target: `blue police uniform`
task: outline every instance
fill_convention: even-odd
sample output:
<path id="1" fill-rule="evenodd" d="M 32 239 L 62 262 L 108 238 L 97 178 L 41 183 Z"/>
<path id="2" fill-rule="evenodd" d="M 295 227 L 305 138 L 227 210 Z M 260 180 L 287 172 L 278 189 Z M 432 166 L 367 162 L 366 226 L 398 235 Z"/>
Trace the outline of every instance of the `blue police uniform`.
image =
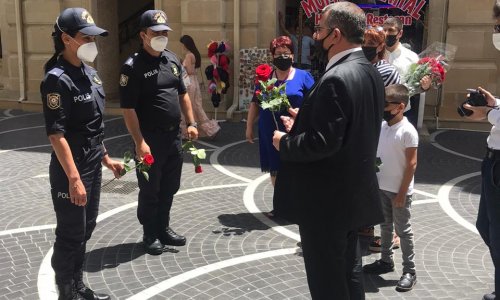
<path id="1" fill-rule="evenodd" d="M 42 97 L 46 129 L 47 135 L 58 134 L 63 134 L 68 142 L 75 163 L 87 193 L 87 206 L 78 206 L 71 203 L 70 199 L 68 179 L 54 151 L 51 156 L 49 172 L 52 198 L 57 221 L 56 234 L 52 264 L 56 277 L 56 283 L 64 284 L 73 279 L 78 280 L 75 276 L 81 276 L 87 242 L 90 238 L 96 225 L 100 197 L 101 177 L 101 162 L 103 158 L 103 129 L 104 93 L 101 81 L 98 76 L 96 70 L 83 63 L 80 67 L 73 66 L 60 56 L 55 66 L 47 72 L 40 88 Z"/>
<path id="2" fill-rule="evenodd" d="M 183 158 L 182 153 L 181 136 L 179 127 L 181 118 L 179 95 L 186 94 L 186 88 L 182 79 L 181 70 L 181 65 L 175 54 L 167 50 L 161 52 L 159 57 L 152 56 L 142 48 L 139 52 L 130 56 L 122 67 L 120 79 L 120 87 L 121 107 L 127 109 L 135 109 L 139 122 L 141 132 L 150 149 L 155 161 L 148 173 L 149 177 L 149 182 L 137 171 L 137 177 L 140 190 L 138 198 L 138 205 L 137 214 L 139 221 L 143 226 L 145 236 L 159 239 L 164 244 L 162 237 L 169 228 L 169 216 L 174 194 L 179 190 Z M 185 240 L 165 243 L 173 245 L 181 245 L 185 244 Z"/>

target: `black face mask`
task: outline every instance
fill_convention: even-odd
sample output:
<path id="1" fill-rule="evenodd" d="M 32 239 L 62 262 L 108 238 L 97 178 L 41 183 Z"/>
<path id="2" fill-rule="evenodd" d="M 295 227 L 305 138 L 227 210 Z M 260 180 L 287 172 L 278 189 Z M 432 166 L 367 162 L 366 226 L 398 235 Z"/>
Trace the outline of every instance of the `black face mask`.
<path id="1" fill-rule="evenodd" d="M 374 60 L 377 55 L 377 47 L 369 46 L 363 46 L 362 49 L 366 58 L 371 62 Z"/>
<path id="2" fill-rule="evenodd" d="M 273 63 L 279 70 L 284 71 L 288 70 L 292 65 L 292 58 L 290 57 L 286 57 L 282 55 L 280 55 L 280 56 L 273 59 Z"/>
<path id="3" fill-rule="evenodd" d="M 387 35 L 386 38 L 385 42 L 386 42 L 387 47 L 391 47 L 395 45 L 397 42 L 397 34 L 395 35 Z"/>
<path id="4" fill-rule="evenodd" d="M 327 62 L 328 60 L 328 53 L 333 44 L 328 47 L 328 49 L 324 49 L 323 45 L 324 41 L 324 40 L 334 31 L 330 29 L 330 31 L 323 39 L 319 40 L 315 40 L 315 46 L 314 46 L 318 54 L 318 59 L 319 57 L 320 62 Z"/>
<path id="5" fill-rule="evenodd" d="M 387 122 L 390 122 L 397 114 L 398 113 L 394 114 L 390 114 L 392 113 L 389 111 L 384 111 L 383 115 L 383 119 Z"/>

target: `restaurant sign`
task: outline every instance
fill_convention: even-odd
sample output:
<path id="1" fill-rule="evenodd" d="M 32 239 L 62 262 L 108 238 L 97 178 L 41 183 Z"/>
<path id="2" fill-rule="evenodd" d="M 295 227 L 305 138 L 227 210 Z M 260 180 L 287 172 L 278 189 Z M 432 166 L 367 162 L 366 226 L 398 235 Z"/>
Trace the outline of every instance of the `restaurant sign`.
<path id="1" fill-rule="evenodd" d="M 384 9 L 396 8 L 402 11 L 405 15 L 396 15 L 392 16 L 400 19 L 405 27 L 412 25 L 413 20 L 419 20 L 421 17 L 421 12 L 427 1 L 428 0 L 377 0 L 377 4 L 357 4 L 362 8 L 374 9 L 375 8 L 386 8 Z M 326 6 L 332 3 L 344 1 L 345 0 L 301 0 L 301 6 L 308 19 L 314 16 L 316 26 L 319 22 L 319 12 Z M 376 15 L 370 12 L 366 14 L 367 24 L 373 26 L 380 25 L 390 16 L 386 14 L 384 15 Z"/>

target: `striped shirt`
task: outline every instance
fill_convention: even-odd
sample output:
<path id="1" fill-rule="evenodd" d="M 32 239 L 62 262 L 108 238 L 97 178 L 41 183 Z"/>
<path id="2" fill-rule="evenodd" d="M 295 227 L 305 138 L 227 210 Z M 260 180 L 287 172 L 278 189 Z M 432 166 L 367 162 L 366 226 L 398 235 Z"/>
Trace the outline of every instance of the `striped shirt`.
<path id="1" fill-rule="evenodd" d="M 374 65 L 381 75 L 384 82 L 384 86 L 386 87 L 393 84 L 400 84 L 401 80 L 400 75 L 396 67 L 384 60 L 380 60 L 380 61 L 374 64 Z"/>

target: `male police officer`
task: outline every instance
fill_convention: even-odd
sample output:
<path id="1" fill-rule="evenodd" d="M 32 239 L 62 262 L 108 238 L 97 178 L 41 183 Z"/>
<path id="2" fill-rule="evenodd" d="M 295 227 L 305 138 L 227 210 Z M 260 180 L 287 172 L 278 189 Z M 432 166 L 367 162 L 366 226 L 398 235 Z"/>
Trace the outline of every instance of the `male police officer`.
<path id="1" fill-rule="evenodd" d="M 155 161 L 149 172 L 149 181 L 137 172 L 139 187 L 138 208 L 137 213 L 139 221 L 143 226 L 144 233 L 143 240 L 145 251 L 150 254 L 157 255 L 162 253 L 164 245 L 184 246 L 186 242 L 186 238 L 177 234 L 169 227 L 170 211 L 174 194 L 179 190 L 182 162 L 181 136 L 179 128 L 181 117 L 180 108 L 187 119 L 187 132 L 190 139 L 196 139 L 198 135 L 197 125 L 194 121 L 190 100 L 183 82 L 181 72 L 181 65 L 175 54 L 166 49 L 170 28 L 167 23 L 167 18 L 164 12 L 159 10 L 148 10 L 141 16 L 140 25 L 141 29 L 142 49 L 128 58 L 122 68 L 120 79 L 120 86 L 121 104 L 126 125 L 135 143 L 136 158 L 140 160 L 146 154 L 151 153 Z"/>

